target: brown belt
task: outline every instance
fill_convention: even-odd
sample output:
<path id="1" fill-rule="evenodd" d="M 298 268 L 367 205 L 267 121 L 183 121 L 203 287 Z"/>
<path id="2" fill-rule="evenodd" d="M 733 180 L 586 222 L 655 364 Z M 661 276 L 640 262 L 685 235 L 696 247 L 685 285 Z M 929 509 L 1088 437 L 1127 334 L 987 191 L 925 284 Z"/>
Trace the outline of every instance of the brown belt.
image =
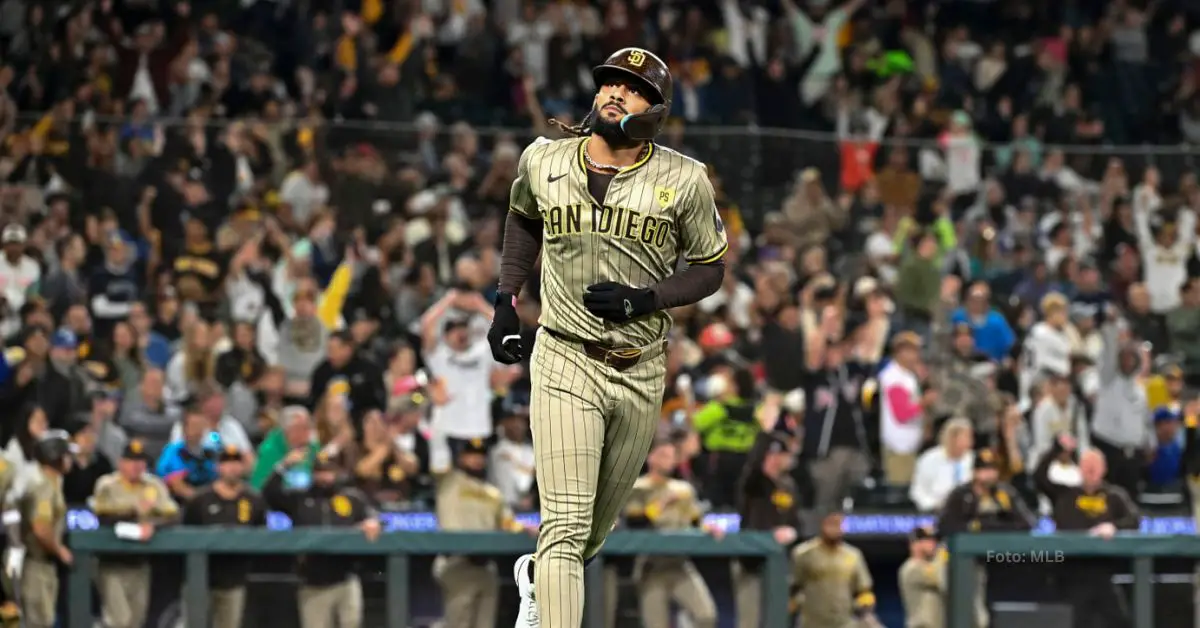
<path id="1" fill-rule="evenodd" d="M 648 348 L 610 348 L 594 343 L 573 338 L 551 329 L 543 327 L 546 333 L 559 340 L 581 346 L 584 354 L 590 358 L 609 366 L 618 371 L 624 371 L 638 364 L 644 359 L 658 354 L 653 344 Z M 667 341 L 663 340 L 661 345 L 662 351 L 666 349 Z"/>

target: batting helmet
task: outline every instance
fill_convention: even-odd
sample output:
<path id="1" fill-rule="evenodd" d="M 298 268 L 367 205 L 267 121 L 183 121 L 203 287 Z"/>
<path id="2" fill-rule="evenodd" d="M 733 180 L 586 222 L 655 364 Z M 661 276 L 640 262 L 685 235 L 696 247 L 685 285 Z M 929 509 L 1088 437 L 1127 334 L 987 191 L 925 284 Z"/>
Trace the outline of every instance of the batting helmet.
<path id="1" fill-rule="evenodd" d="M 619 123 L 626 136 L 635 141 L 649 141 L 659 133 L 668 117 L 673 98 L 673 81 L 668 67 L 658 56 L 644 49 L 631 47 L 619 50 L 611 55 L 603 64 L 593 68 L 593 76 L 598 88 L 614 78 L 631 78 L 645 88 L 645 96 L 653 105 L 644 113 L 626 115 Z"/>
<path id="2" fill-rule="evenodd" d="M 68 432 L 56 429 L 48 431 L 37 440 L 34 446 L 34 455 L 37 462 L 48 465 L 57 465 L 72 452 L 72 446 Z"/>

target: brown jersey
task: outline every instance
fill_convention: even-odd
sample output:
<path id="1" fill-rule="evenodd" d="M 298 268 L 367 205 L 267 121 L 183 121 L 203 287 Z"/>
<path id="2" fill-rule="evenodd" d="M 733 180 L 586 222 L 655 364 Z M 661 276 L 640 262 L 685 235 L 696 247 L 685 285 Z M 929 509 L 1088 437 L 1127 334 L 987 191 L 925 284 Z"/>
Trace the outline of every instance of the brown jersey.
<path id="1" fill-rule="evenodd" d="M 663 338 L 672 324 L 665 311 L 622 324 L 608 323 L 588 313 L 582 300 L 588 285 L 609 281 L 640 288 L 656 284 L 673 273 L 680 257 L 691 263 L 714 263 L 727 250 L 727 239 L 704 164 L 669 149 L 651 143 L 642 159 L 613 177 L 602 204 L 589 193 L 584 153 L 588 138 L 540 140 L 525 149 L 519 161 L 518 174 L 511 191 L 510 210 L 522 216 L 543 221 L 541 325 L 576 339 L 614 347 L 643 347 Z"/>
<path id="2" fill-rule="evenodd" d="M 819 539 L 811 539 L 793 549 L 793 583 L 804 596 L 800 612 L 803 626 L 818 628 L 843 628 L 852 622 L 856 598 L 873 590 L 872 579 L 861 551 L 845 542 L 831 547 Z"/>
<path id="3" fill-rule="evenodd" d="M 938 559 L 928 560 L 912 557 L 904 563 L 899 572 L 898 580 L 906 617 L 905 628 L 942 628 L 944 621 L 945 563 Z"/>
<path id="4" fill-rule="evenodd" d="M 155 519 L 175 517 L 179 509 L 168 488 L 158 477 L 145 473 L 137 484 L 125 481 L 118 473 L 114 472 L 101 477 L 96 483 L 94 494 L 94 511 L 103 523 L 110 524 L 117 521 L 147 522 Z"/>
<path id="5" fill-rule="evenodd" d="M 66 528 L 66 518 L 67 510 L 62 488 L 62 477 L 49 477 L 39 472 L 37 478 L 31 482 L 20 499 L 19 508 L 21 519 L 21 540 L 28 553 L 28 558 L 44 561 L 51 561 L 55 559 L 37 539 L 33 529 L 34 523 L 45 523 L 52 526 L 54 537 L 58 543 L 62 544 Z"/>
<path id="6" fill-rule="evenodd" d="M 500 530 L 514 532 L 522 530 L 522 526 L 516 522 L 512 511 L 504 501 L 499 489 L 484 481 L 456 469 L 444 475 L 439 481 L 436 498 L 436 512 L 440 529 L 459 531 L 493 531 Z"/>
<path id="7" fill-rule="evenodd" d="M 694 487 L 683 480 L 657 478 L 648 475 L 637 478 L 625 510 L 625 516 L 629 519 L 643 518 L 657 530 L 674 530 L 693 529 L 700 525 L 702 513 Z M 689 562 L 685 557 L 639 557 L 635 562 L 635 574 L 640 574 L 647 566 L 657 569 L 678 568 Z"/>

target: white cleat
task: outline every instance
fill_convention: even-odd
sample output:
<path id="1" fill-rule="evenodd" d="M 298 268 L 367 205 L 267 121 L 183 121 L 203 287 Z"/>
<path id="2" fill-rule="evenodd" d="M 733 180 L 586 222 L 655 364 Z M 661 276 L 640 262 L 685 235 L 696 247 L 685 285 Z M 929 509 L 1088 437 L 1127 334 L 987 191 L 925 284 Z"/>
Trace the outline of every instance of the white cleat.
<path id="1" fill-rule="evenodd" d="M 534 585 L 531 570 L 534 554 L 527 554 L 518 558 L 514 566 L 514 579 L 518 587 L 520 602 L 515 628 L 540 628 L 540 623 L 537 606 L 534 598 Z"/>

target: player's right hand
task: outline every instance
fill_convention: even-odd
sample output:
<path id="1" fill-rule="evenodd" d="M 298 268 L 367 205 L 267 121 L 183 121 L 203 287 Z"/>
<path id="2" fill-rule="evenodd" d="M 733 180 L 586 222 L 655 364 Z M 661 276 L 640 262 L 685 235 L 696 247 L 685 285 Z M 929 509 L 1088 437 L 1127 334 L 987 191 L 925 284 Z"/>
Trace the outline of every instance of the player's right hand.
<path id="1" fill-rule="evenodd" d="M 495 302 L 492 323 L 487 336 L 494 360 L 502 364 L 515 364 L 521 362 L 525 357 L 520 338 L 520 321 L 515 308 L 515 296 L 503 292 L 497 294 Z"/>

